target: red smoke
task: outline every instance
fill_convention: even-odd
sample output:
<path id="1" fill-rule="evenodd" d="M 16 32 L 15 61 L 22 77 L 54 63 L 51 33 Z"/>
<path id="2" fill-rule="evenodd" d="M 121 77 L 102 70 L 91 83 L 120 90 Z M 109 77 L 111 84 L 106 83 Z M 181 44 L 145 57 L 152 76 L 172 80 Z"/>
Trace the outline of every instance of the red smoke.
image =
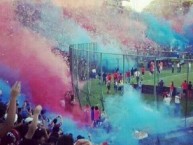
<path id="1" fill-rule="evenodd" d="M 62 97 L 64 97 L 65 92 L 71 90 L 71 79 L 70 74 L 65 63 L 60 56 L 56 56 L 51 52 L 51 48 L 53 47 L 52 43 L 33 32 L 29 30 L 20 24 L 15 18 L 14 9 L 14 5 L 8 2 L 1 2 L 0 5 L 0 62 L 9 67 L 15 70 L 19 71 L 20 77 L 28 82 L 31 92 L 28 93 L 32 95 L 32 100 L 34 104 L 40 104 L 50 109 L 55 112 L 60 113 L 64 113 L 64 109 L 60 105 L 60 101 Z M 68 110 L 71 110 L 74 117 L 78 117 L 81 111 L 80 111 L 79 107 L 74 107 L 72 108 L 68 108 Z M 70 107 L 72 106 L 66 105 Z"/>

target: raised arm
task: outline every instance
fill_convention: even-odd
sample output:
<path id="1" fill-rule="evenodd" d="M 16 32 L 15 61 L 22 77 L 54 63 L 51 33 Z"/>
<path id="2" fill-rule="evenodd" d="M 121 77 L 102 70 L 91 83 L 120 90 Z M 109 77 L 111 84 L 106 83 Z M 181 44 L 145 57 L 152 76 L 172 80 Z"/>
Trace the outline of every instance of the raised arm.
<path id="1" fill-rule="evenodd" d="M 17 81 L 16 81 L 14 85 L 12 87 L 11 91 L 9 104 L 7 110 L 7 117 L 4 123 L 0 124 L 0 137 L 7 133 L 8 131 L 14 127 L 14 123 L 16 111 L 16 100 L 21 91 L 21 82 Z"/>
<path id="2" fill-rule="evenodd" d="M 43 107 L 39 105 L 37 106 L 36 106 L 35 110 L 34 108 L 33 120 L 31 124 L 30 123 L 29 128 L 27 134 L 25 136 L 26 139 L 32 139 L 33 136 L 37 128 L 38 120 L 38 116 L 40 115 L 42 108 Z"/>

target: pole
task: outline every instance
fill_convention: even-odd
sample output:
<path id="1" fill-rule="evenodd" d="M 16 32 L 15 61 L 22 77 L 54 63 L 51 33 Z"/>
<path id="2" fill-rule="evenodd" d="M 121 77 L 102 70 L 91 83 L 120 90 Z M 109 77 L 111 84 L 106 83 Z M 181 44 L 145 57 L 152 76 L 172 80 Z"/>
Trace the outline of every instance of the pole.
<path id="1" fill-rule="evenodd" d="M 188 92 L 185 94 L 185 128 L 187 126 L 187 110 L 188 108 L 187 108 L 188 107 Z M 187 64 L 187 84 L 189 80 L 189 59 Z M 187 90 L 187 91 L 189 91 Z"/>
<path id="2" fill-rule="evenodd" d="M 77 53 L 75 53 L 76 57 L 75 56 L 76 66 L 76 87 L 75 88 L 78 99 L 80 107 L 82 110 L 82 105 L 80 99 L 79 92 L 79 88 L 78 90 L 79 86 L 78 88 L 79 83 L 78 85 L 79 77 L 79 70 L 78 72 L 79 68 L 78 70 L 79 64 L 78 58 L 79 59 L 78 53 L 80 50 L 75 49 L 73 50 Z M 73 66 L 72 65 L 72 67 L 73 67 Z"/>
<path id="3" fill-rule="evenodd" d="M 102 71 L 102 53 L 100 53 L 100 69 L 101 77 L 100 75 L 101 79 L 100 77 L 101 84 L 100 82 L 101 88 L 101 101 L 103 112 L 105 110 L 104 105 L 103 91 L 103 78 L 102 74 L 103 76 Z M 104 72 L 103 71 L 103 73 L 104 73 Z"/>
<path id="4" fill-rule="evenodd" d="M 123 82 L 125 85 L 125 55 L 123 55 Z M 123 95 L 124 93 L 125 88 L 124 90 L 124 84 L 123 87 Z"/>
<path id="5" fill-rule="evenodd" d="M 156 66 L 157 60 L 156 62 L 156 57 L 154 57 L 154 95 L 155 101 L 156 109 L 158 109 L 158 103 L 157 90 L 156 77 L 157 70 Z"/>

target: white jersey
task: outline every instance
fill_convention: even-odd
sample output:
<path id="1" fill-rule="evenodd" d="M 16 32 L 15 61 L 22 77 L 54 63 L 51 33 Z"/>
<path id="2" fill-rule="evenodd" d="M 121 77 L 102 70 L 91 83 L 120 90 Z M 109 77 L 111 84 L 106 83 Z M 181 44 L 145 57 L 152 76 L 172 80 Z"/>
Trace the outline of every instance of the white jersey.
<path id="1" fill-rule="evenodd" d="M 165 97 L 163 100 L 165 104 L 169 106 L 172 99 L 171 97 Z"/>
<path id="2" fill-rule="evenodd" d="M 137 71 L 134 73 L 135 77 L 139 77 L 140 76 L 140 72 L 138 71 Z"/>
<path id="3" fill-rule="evenodd" d="M 180 104 L 180 96 L 176 95 L 175 98 L 175 100 L 174 100 L 176 104 Z"/>

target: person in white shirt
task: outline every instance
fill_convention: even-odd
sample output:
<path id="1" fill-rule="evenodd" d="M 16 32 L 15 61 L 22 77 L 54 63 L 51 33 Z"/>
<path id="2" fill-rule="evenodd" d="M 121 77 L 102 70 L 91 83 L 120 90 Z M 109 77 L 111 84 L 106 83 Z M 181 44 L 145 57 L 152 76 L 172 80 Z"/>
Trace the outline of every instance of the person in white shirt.
<path id="1" fill-rule="evenodd" d="M 191 62 L 188 63 L 189 71 L 191 71 Z"/>
<path id="2" fill-rule="evenodd" d="M 177 71 L 179 74 L 180 70 L 180 63 L 177 63 Z"/>
<path id="3" fill-rule="evenodd" d="M 166 114 L 170 114 L 170 104 L 172 99 L 170 95 L 169 94 L 168 92 L 164 97 L 163 101 L 165 105 L 165 109 L 166 113 L 165 111 Z"/>
<path id="4" fill-rule="evenodd" d="M 141 73 L 140 75 L 140 71 L 137 70 L 137 72 L 136 70 L 134 74 L 136 78 L 137 85 L 139 85 L 139 81 Z"/>
<path id="5" fill-rule="evenodd" d="M 178 114 L 179 116 L 180 110 L 181 96 L 180 93 L 177 93 L 175 97 L 174 104 L 175 102 L 175 108 L 174 112 L 177 116 Z"/>
<path id="6" fill-rule="evenodd" d="M 164 105 L 170 106 L 171 101 L 172 99 L 168 93 L 167 96 L 166 94 L 163 100 L 163 102 L 166 104 Z"/>

